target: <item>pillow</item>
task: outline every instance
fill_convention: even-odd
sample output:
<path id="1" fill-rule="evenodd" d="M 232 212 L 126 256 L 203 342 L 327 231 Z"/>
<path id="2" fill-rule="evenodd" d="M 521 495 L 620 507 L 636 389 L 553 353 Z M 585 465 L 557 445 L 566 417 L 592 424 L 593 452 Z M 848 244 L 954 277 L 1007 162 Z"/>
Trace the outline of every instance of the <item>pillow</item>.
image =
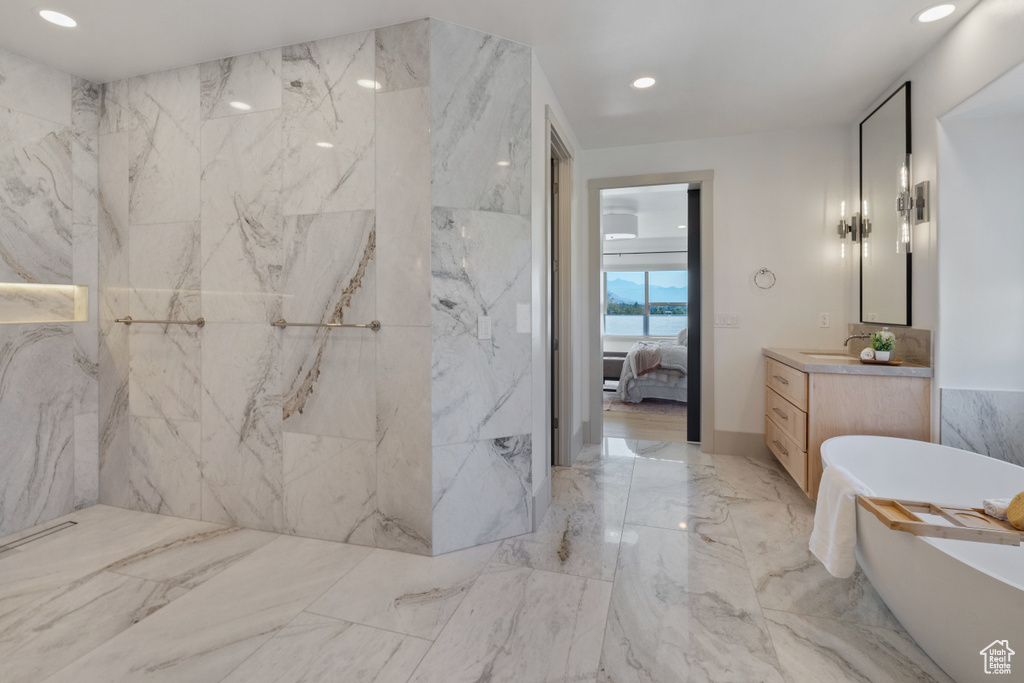
<path id="1" fill-rule="evenodd" d="M 688 346 L 688 328 L 684 328 L 677 334 L 676 341 L 677 345 L 684 346 Z"/>

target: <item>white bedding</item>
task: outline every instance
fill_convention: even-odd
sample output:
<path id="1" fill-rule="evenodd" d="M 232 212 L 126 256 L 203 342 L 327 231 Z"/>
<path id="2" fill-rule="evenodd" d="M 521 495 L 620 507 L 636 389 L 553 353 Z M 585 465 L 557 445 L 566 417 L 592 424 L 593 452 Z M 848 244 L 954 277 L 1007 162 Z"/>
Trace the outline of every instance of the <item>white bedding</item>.
<path id="1" fill-rule="evenodd" d="M 678 345 L 675 340 L 658 340 L 658 344 L 662 355 L 661 369 L 654 370 L 639 377 L 635 376 L 635 350 L 644 344 L 649 345 L 653 342 L 639 342 L 628 352 L 622 370 L 618 387 L 618 397 L 622 402 L 638 403 L 647 398 L 655 398 L 686 402 L 687 398 L 687 382 L 685 370 L 674 369 L 686 367 L 687 347 Z"/>

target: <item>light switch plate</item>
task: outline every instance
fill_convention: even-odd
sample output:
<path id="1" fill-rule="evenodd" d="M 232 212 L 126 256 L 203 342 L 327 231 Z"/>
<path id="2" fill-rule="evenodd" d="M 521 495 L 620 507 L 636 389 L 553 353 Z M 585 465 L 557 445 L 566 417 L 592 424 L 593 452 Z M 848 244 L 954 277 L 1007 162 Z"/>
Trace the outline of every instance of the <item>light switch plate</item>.
<path id="1" fill-rule="evenodd" d="M 740 328 L 739 315 L 737 314 L 716 314 L 714 320 L 714 326 L 717 328 Z"/>
<path id="2" fill-rule="evenodd" d="M 492 338 L 492 328 L 490 316 L 478 316 L 478 339 L 483 340 L 488 340 Z"/>

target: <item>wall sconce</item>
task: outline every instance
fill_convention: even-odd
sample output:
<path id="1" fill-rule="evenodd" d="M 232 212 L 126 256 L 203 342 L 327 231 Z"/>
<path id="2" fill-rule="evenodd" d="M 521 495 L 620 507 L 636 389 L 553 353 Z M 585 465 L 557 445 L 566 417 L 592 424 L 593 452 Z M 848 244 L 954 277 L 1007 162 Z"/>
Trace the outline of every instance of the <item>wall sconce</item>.
<path id="1" fill-rule="evenodd" d="M 846 201 L 841 202 L 840 218 L 836 229 L 841 242 L 841 258 L 845 258 L 846 250 L 846 241 L 847 235 L 851 235 L 853 242 L 857 242 L 859 238 L 860 226 L 860 215 L 857 213 L 852 214 L 848 219 L 846 215 Z"/>
<path id="2" fill-rule="evenodd" d="M 912 253 L 913 241 L 913 226 L 922 223 L 929 222 L 929 198 L 930 182 L 926 181 L 913 185 L 911 176 L 912 158 L 908 153 L 900 171 L 900 190 L 897 200 L 897 212 L 899 219 L 899 233 L 897 243 L 897 254 L 902 250 L 906 253 Z"/>

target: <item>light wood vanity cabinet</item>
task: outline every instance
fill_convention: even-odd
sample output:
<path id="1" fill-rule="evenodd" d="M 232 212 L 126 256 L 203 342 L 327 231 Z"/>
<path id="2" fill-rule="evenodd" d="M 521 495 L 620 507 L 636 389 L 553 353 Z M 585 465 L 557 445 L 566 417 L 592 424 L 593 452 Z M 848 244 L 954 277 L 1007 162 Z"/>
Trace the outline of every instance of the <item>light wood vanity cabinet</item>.
<path id="1" fill-rule="evenodd" d="M 766 358 L 765 417 L 765 444 L 811 499 L 815 501 L 823 469 L 820 453 L 821 444 L 831 437 L 856 434 L 891 436 L 927 441 L 930 437 L 930 378 L 887 375 L 845 374 L 833 372 L 806 372 L 771 358 Z"/>

